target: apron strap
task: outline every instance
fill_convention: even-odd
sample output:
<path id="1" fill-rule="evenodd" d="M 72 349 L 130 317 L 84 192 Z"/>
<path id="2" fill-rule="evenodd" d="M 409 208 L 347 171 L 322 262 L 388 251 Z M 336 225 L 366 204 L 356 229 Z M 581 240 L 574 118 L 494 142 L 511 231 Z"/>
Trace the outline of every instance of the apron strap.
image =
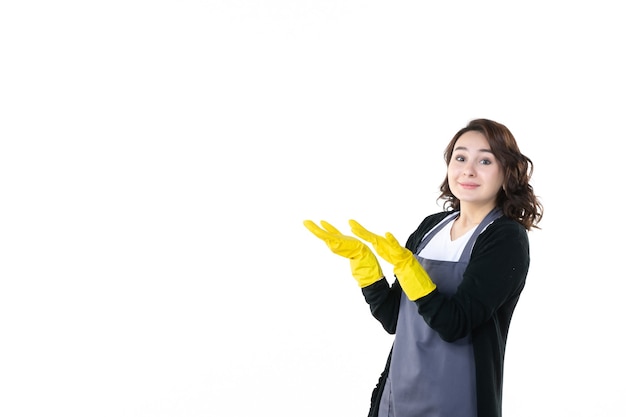
<path id="1" fill-rule="evenodd" d="M 502 212 L 500 208 L 496 207 L 488 213 L 475 230 L 466 245 L 460 257 L 459 262 L 468 262 L 475 242 L 477 238 L 487 226 L 497 219 L 502 216 Z"/>

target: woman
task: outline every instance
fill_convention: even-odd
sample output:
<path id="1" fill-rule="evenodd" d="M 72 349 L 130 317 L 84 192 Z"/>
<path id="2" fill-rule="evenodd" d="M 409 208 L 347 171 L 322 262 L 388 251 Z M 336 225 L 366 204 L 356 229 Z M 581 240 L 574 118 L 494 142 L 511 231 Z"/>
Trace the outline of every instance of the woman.
<path id="1" fill-rule="evenodd" d="M 529 266 L 529 245 L 527 233 L 541 221 L 543 208 L 529 183 L 533 167 L 532 161 L 521 153 L 514 137 L 504 125 L 483 118 L 472 121 L 452 138 L 444 153 L 448 173 L 440 188 L 444 211 L 426 217 L 402 247 L 390 232 L 381 237 L 369 231 L 354 220 L 350 222 L 352 232 L 361 239 L 342 234 L 330 224 L 322 222 L 322 229 L 310 220 L 304 222 L 307 228 L 326 243 L 333 252 L 350 259 L 352 273 L 360 286 L 373 315 L 395 339 L 386 367 L 372 395 L 370 417 L 417 417 L 436 416 L 486 417 L 501 416 L 503 366 L 505 347 L 510 321 L 524 285 Z M 369 242 L 381 258 L 393 265 L 396 279 L 391 286 L 383 275 L 377 258 L 363 241 Z"/>

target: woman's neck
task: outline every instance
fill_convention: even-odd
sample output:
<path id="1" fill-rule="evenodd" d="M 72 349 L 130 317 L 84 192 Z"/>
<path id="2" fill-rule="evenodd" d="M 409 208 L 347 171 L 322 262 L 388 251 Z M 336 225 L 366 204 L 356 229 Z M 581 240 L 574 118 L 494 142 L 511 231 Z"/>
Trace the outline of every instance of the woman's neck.
<path id="1" fill-rule="evenodd" d="M 489 206 L 485 205 L 480 207 L 463 205 L 460 210 L 460 213 L 453 223 L 450 232 L 450 236 L 451 240 L 455 240 L 463 235 L 476 226 L 481 223 L 481 222 L 496 205 Z"/>
<path id="2" fill-rule="evenodd" d="M 469 204 L 461 204 L 459 217 L 455 220 L 461 225 L 467 227 L 472 227 L 477 225 L 495 208 L 495 204 L 483 205 L 478 206 Z"/>

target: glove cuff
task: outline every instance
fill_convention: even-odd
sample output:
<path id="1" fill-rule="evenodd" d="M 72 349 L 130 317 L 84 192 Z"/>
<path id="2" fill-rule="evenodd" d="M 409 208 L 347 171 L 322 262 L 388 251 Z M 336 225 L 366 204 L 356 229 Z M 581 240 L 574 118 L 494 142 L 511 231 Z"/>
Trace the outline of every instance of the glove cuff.
<path id="1" fill-rule="evenodd" d="M 399 281 L 404 292 L 411 301 L 414 301 L 431 293 L 436 287 L 426 272 L 415 257 L 411 257 L 394 268 L 394 272 Z"/>
<path id="2" fill-rule="evenodd" d="M 352 274 L 361 288 L 368 286 L 380 280 L 384 275 L 377 259 L 372 252 L 367 249 L 363 255 L 356 258 L 351 258 L 350 263 Z"/>

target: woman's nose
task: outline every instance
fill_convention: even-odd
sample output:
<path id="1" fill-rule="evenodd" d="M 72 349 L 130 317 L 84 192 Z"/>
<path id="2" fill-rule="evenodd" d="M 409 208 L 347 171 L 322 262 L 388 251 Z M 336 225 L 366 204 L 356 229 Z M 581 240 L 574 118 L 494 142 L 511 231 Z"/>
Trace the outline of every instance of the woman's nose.
<path id="1" fill-rule="evenodd" d="M 469 176 L 475 176 L 475 169 L 473 165 L 469 164 L 464 167 L 464 175 Z"/>

